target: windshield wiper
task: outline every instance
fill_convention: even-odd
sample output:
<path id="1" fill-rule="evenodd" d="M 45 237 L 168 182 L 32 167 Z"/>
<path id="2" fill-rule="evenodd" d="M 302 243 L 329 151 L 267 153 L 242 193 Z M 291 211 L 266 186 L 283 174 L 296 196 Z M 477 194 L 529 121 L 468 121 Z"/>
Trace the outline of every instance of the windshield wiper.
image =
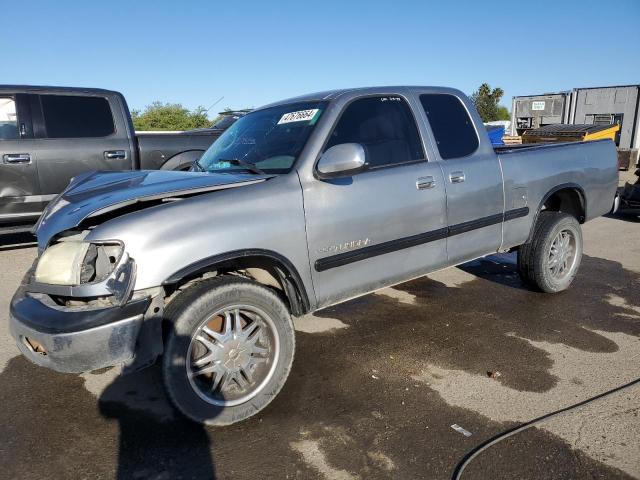
<path id="1" fill-rule="evenodd" d="M 244 161 L 240 159 L 219 159 L 218 162 L 227 162 L 233 165 L 237 165 L 251 172 L 256 174 L 265 175 L 266 173 L 254 164 L 249 162 Z"/>
<path id="2" fill-rule="evenodd" d="M 197 159 L 194 161 L 194 165 L 199 169 L 199 171 L 203 172 L 207 171 L 205 169 L 199 161 L 199 159 Z"/>

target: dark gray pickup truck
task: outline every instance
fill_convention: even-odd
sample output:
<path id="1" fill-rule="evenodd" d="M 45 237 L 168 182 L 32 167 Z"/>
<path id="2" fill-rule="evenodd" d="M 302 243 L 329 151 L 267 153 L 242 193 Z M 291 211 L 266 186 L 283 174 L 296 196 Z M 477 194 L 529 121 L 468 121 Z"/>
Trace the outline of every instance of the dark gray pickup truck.
<path id="1" fill-rule="evenodd" d="M 0 86 L 0 233 L 27 229 L 39 216 L 47 203 L 63 190 L 74 176 L 90 170 L 104 171 L 149 169 L 186 170 L 224 130 L 219 128 L 202 129 L 185 132 L 135 132 L 127 104 L 122 94 L 109 90 L 60 87 Z"/>

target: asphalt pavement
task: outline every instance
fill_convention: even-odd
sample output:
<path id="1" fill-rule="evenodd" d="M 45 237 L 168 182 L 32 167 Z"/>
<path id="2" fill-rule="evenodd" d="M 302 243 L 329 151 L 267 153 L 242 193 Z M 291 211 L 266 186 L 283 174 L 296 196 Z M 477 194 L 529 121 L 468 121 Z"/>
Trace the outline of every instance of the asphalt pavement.
<path id="1" fill-rule="evenodd" d="M 532 292 L 522 287 L 515 270 L 515 254 L 492 256 L 374 293 L 296 320 L 297 350 L 292 374 L 279 396 L 262 412 L 241 424 L 220 428 L 206 428 L 182 419 L 167 403 L 156 367 L 122 377 L 116 368 L 80 375 L 59 374 L 37 367 L 21 357 L 7 331 L 8 303 L 21 277 L 36 256 L 29 236 L 10 236 L 0 242 L 0 478 L 149 479 L 233 478 L 238 479 L 448 479 L 467 451 L 510 428 L 640 378 L 640 222 L 634 217 L 600 218 L 584 226 L 585 253 L 580 271 L 571 289 L 555 296 Z M 634 386 L 523 431 L 482 452 L 464 471 L 462 479 L 640 479 L 640 386 Z"/>

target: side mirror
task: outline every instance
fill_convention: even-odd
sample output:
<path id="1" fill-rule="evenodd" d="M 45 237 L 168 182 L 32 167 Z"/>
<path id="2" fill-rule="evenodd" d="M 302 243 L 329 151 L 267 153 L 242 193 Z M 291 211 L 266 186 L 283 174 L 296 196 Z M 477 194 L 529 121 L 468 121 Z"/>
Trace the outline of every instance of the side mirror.
<path id="1" fill-rule="evenodd" d="M 321 179 L 327 179 L 348 176 L 364 171 L 367 167 L 365 151 L 361 144 L 355 143 L 344 143 L 335 145 L 324 152 L 321 157 L 317 165 L 317 176 Z"/>

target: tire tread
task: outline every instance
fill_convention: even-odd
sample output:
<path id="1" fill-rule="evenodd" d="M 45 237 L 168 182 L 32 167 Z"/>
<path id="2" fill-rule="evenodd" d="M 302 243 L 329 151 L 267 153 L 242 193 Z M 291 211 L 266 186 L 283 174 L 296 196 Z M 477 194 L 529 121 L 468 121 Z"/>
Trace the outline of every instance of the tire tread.
<path id="1" fill-rule="evenodd" d="M 569 220 L 577 224 L 577 220 L 572 216 L 562 212 L 550 211 L 542 211 L 539 214 L 535 224 L 531 241 L 520 246 L 518 252 L 518 271 L 523 283 L 539 291 L 550 293 L 558 291 L 550 287 L 543 265 L 545 252 L 543 247 L 552 232 L 558 224 Z M 577 226 L 579 232 L 579 223 Z"/>

